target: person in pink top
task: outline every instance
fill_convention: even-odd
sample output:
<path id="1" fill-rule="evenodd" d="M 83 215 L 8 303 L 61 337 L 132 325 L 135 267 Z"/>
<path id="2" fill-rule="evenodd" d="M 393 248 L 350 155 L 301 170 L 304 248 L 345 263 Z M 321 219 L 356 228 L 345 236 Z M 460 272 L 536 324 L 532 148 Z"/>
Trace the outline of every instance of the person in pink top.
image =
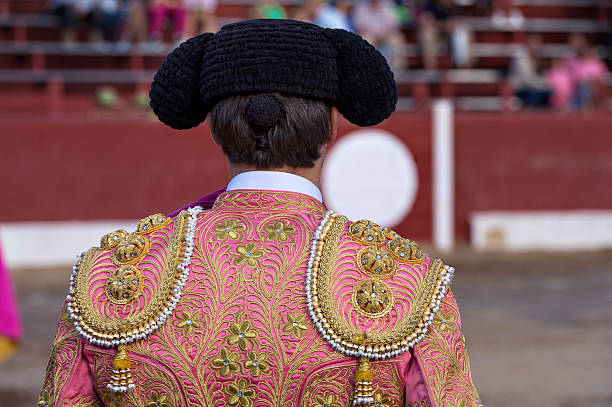
<path id="1" fill-rule="evenodd" d="M 372 126 L 386 119 L 395 110 L 397 91 L 393 75 L 383 56 L 359 36 L 340 29 L 329 29 L 293 20 L 250 20 L 224 26 L 219 32 L 201 34 L 183 43 L 167 57 L 155 76 L 150 92 L 152 109 L 163 123 L 179 130 L 194 127 L 207 120 L 213 137 L 226 156 L 230 181 L 224 191 L 217 191 L 168 216 L 160 213 L 144 217 L 133 232 L 118 229 L 102 237 L 100 245 L 84 252 L 75 265 L 38 405 L 66 406 L 195 406 L 288 407 L 393 406 L 474 407 L 483 405 L 472 382 L 459 311 L 450 286 L 454 270 L 439 259 L 428 256 L 418 244 L 368 220 L 350 220 L 326 207 L 319 188 L 321 167 L 328 147 L 336 138 L 339 113 L 358 126 Z"/>
<path id="2" fill-rule="evenodd" d="M 0 362 L 9 357 L 14 351 L 22 336 L 22 328 L 13 287 L 8 269 L 4 263 L 1 249 L 0 251 Z"/>

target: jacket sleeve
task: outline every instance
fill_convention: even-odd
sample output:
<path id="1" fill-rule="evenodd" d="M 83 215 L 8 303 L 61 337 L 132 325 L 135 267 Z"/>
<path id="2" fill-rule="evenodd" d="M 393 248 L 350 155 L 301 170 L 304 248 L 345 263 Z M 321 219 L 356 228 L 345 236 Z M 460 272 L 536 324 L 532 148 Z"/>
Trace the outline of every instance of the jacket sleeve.
<path id="1" fill-rule="evenodd" d="M 99 407 L 103 406 L 95 390 L 94 379 L 87 361 L 84 357 L 83 349 L 84 339 L 76 332 L 67 312 L 65 303 L 64 304 L 58 324 L 53 346 L 42 387 L 38 403 L 38 407 Z"/>
<path id="2" fill-rule="evenodd" d="M 456 406 L 473 407 L 482 407 L 479 395 L 472 381 L 469 359 L 465 345 L 465 339 L 461 332 L 461 322 L 458 306 L 450 289 L 441 303 L 440 310 L 436 313 L 427 335 L 415 347 L 415 352 L 425 380 L 430 401 L 433 407 L 452 407 Z"/>

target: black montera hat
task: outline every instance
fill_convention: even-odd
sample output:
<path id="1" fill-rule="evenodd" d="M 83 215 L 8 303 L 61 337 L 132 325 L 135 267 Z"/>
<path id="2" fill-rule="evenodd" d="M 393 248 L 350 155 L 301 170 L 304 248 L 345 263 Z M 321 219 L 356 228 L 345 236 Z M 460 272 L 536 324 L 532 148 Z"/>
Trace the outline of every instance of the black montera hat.
<path id="1" fill-rule="evenodd" d="M 187 40 L 168 55 L 154 77 L 150 92 L 151 106 L 154 112 L 163 123 L 178 130 L 198 126 L 218 101 L 228 96 L 274 92 L 324 101 L 336 107 L 349 121 L 360 126 L 370 126 L 382 122 L 395 110 L 397 91 L 393 75 L 385 59 L 374 47 L 357 35 L 341 29 L 325 29 L 312 24 L 291 20 L 250 20 L 226 25 L 217 34 L 205 33 Z"/>

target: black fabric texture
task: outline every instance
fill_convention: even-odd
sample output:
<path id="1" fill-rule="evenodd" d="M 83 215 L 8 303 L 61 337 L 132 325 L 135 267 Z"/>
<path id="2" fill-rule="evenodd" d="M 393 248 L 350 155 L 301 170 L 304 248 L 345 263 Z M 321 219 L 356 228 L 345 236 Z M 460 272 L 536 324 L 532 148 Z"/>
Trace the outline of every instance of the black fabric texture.
<path id="1" fill-rule="evenodd" d="M 186 129 L 199 125 L 218 101 L 229 96 L 275 92 L 324 101 L 337 108 L 349 121 L 360 126 L 370 126 L 383 121 L 394 111 L 397 100 L 397 92 L 393 74 L 384 58 L 374 47 L 357 35 L 341 30 L 324 29 L 313 24 L 291 20 L 249 20 L 226 25 L 216 34 L 205 33 L 186 41 L 168 55 L 155 75 L 150 91 L 151 107 L 162 122 L 175 129 Z"/>

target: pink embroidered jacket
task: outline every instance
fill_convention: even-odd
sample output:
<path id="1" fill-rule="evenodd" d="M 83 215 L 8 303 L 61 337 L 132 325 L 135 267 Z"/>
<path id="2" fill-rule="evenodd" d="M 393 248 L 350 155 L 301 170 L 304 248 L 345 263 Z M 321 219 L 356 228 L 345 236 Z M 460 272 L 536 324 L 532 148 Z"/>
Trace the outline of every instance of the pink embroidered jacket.
<path id="1" fill-rule="evenodd" d="M 482 405 L 472 382 L 457 305 L 449 288 L 452 269 L 424 254 L 416 244 L 368 221 L 349 222 L 345 217 L 327 212 L 321 202 L 297 193 L 243 190 L 221 193 L 211 209 L 191 208 L 171 218 L 156 214 L 141 220 L 135 233 L 118 230 L 103 237 L 100 246 L 85 252 L 73 270 L 69 295 L 62 313 L 38 406 L 143 406 L 150 407 L 203 406 L 289 406 L 346 407 L 360 395 L 363 406 L 406 406 L 465 407 Z"/>

